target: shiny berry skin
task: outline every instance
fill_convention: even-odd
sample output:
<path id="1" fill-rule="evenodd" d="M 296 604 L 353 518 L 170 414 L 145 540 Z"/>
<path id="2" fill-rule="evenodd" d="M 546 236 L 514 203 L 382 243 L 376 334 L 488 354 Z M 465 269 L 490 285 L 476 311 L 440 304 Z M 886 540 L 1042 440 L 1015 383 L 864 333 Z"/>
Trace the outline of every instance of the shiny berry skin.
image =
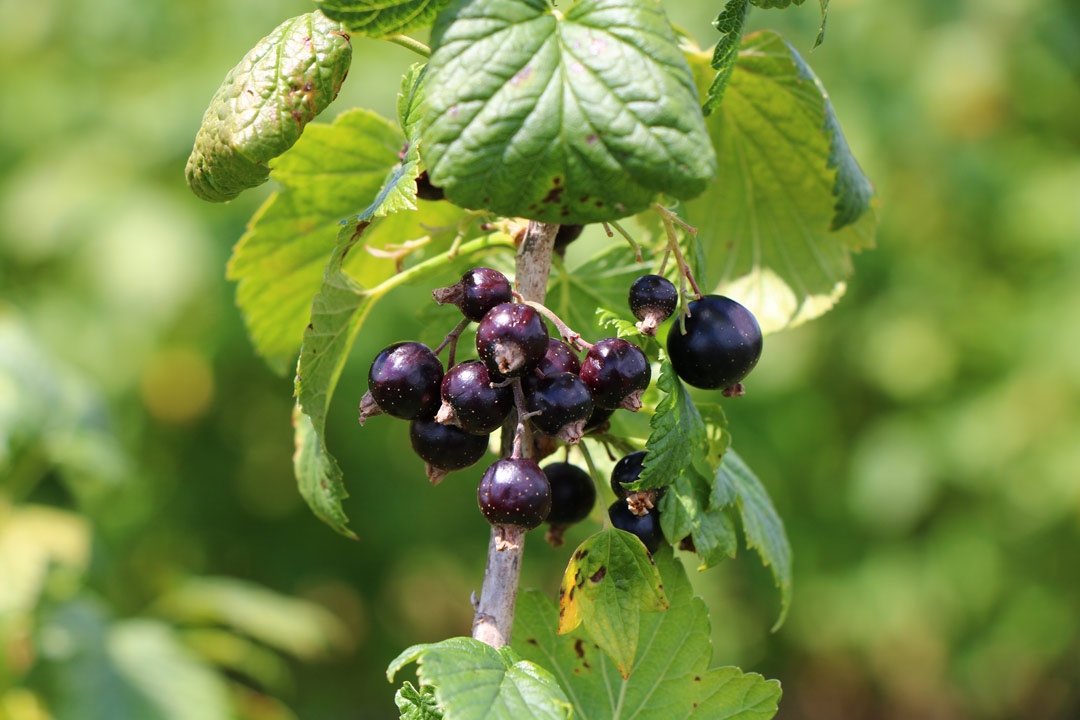
<path id="1" fill-rule="evenodd" d="M 478 360 L 471 360 L 457 364 L 446 373 L 441 385 L 442 406 L 436 418 L 439 422 L 454 424 L 469 433 L 485 435 L 501 427 L 514 403 L 512 387 L 491 387 L 492 380 L 486 366 Z"/>
<path id="2" fill-rule="evenodd" d="M 550 511 L 552 499 L 551 488 L 547 478 L 535 462 L 522 458 L 504 458 L 494 463 L 485 471 L 478 489 L 478 504 L 483 515 L 491 525 L 511 525 L 526 529 L 535 528 L 546 519 Z"/>
<path id="3" fill-rule="evenodd" d="M 565 253 L 566 247 L 580 236 L 584 229 L 584 225 L 560 225 L 554 241 L 554 250 L 561 258 Z"/>
<path id="4" fill-rule="evenodd" d="M 644 459 L 647 453 L 646 451 L 637 451 L 626 455 L 615 464 L 610 477 L 610 483 L 612 490 L 618 498 L 625 499 L 630 491 L 622 485 L 636 482 L 642 470 Z"/>
<path id="5" fill-rule="evenodd" d="M 547 349 L 537 369 L 545 376 L 561 372 L 567 372 L 575 374 L 580 374 L 581 363 L 577 353 L 567 343 L 555 338 L 549 338 Z"/>
<path id="6" fill-rule="evenodd" d="M 416 178 L 416 191 L 417 197 L 424 200 L 433 201 L 443 200 L 445 196 L 443 189 L 432 185 L 429 178 L 428 172 L 425 170 Z"/>
<path id="7" fill-rule="evenodd" d="M 511 282 L 500 271 L 484 267 L 476 267 L 464 273 L 460 281 L 450 286 L 433 290 L 433 297 L 440 305 L 448 303 L 456 305 L 469 320 L 479 322 L 493 308 L 500 304 L 509 303 L 513 298 Z"/>
<path id="8" fill-rule="evenodd" d="M 628 341 L 615 338 L 608 338 L 598 342 L 591 348 L 582 364 L 581 377 L 592 391 L 595 405 L 609 409 L 625 408 L 634 412 L 641 408 L 640 396 L 648 386 L 651 376 L 651 369 L 648 361 L 642 350 Z"/>
<path id="9" fill-rule="evenodd" d="M 369 390 L 382 412 L 402 419 L 431 418 L 438 409 L 440 401 L 439 396 L 443 373 L 442 365 L 430 348 L 419 342 L 400 342 L 387 347 L 376 356 L 369 371 Z"/>
<path id="10" fill-rule="evenodd" d="M 546 324 L 538 311 L 526 304 L 503 303 L 490 310 L 479 323 L 476 334 L 476 347 L 479 357 L 491 372 L 506 377 L 517 377 L 533 371 L 540 363 L 547 349 L 549 337 Z"/>
<path id="11" fill-rule="evenodd" d="M 685 319 L 685 335 L 677 325 L 670 330 L 667 343 L 668 354 L 675 371 L 682 380 L 695 387 L 706 389 L 729 388 L 743 380 L 756 365 L 761 355 L 763 342 L 760 328 L 754 316 L 742 305 L 728 298 L 717 295 L 709 295 L 689 304 L 690 315 Z"/>
<path id="12" fill-rule="evenodd" d="M 583 434 L 585 424 L 591 415 L 593 408 L 592 394 L 586 384 L 578 376 L 568 372 L 561 372 L 538 379 L 527 399 L 527 411 L 541 413 L 531 418 L 533 425 L 543 433 L 556 436 L 571 444 L 578 442 Z"/>
<path id="13" fill-rule="evenodd" d="M 460 470 L 471 466 L 483 457 L 488 447 L 488 439 L 486 435 L 477 435 L 468 433 L 457 427 L 442 424 L 432 420 L 414 420 L 410 425 L 410 440 L 413 448 L 417 455 L 432 467 L 445 472 Z"/>
<path id="14" fill-rule="evenodd" d="M 637 326 L 644 334 L 653 335 L 659 324 L 671 316 L 678 306 L 678 292 L 673 284 L 662 276 L 649 274 L 639 277 L 631 286 L 628 298 L 630 308 L 634 316 L 640 321 Z"/>
<path id="15" fill-rule="evenodd" d="M 628 509 L 626 503 L 617 499 L 608 509 L 608 515 L 613 527 L 633 534 L 639 538 L 650 553 L 655 553 L 659 548 L 663 540 L 658 511 L 654 509 L 649 510 L 645 515 L 640 516 L 633 513 Z"/>
<path id="16" fill-rule="evenodd" d="M 554 525 L 572 525 L 587 518 L 595 503 L 596 491 L 593 481 L 586 471 L 575 465 L 563 462 L 554 462 L 543 467 L 543 471 L 549 481 L 552 498 L 550 511 L 547 518 L 548 523 Z"/>

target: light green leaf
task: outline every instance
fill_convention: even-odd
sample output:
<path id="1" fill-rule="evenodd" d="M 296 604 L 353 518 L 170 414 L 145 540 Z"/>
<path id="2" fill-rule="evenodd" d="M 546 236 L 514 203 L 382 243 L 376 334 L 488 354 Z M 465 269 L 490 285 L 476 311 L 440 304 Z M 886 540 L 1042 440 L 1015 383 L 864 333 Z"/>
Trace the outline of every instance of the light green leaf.
<path id="1" fill-rule="evenodd" d="M 306 125 L 335 99 L 351 64 L 351 45 L 342 25 L 316 11 L 287 20 L 259 42 L 228 74 L 207 109 L 186 168 L 187 182 L 197 196 L 207 201 L 222 202 L 235 198 L 243 190 L 263 184 L 271 173 L 267 163 L 290 148 L 300 137 Z"/>
<path id="2" fill-rule="evenodd" d="M 668 361 L 663 361 L 656 387 L 664 394 L 650 422 L 652 432 L 647 442 L 642 471 L 636 483 L 626 485 L 631 490 L 642 490 L 663 487 L 690 468 L 695 455 L 700 455 L 707 438 L 705 424 L 686 388 L 679 379 Z"/>
<path id="3" fill-rule="evenodd" d="M 616 219 L 646 208 L 661 192 L 680 199 L 699 195 L 716 170 L 693 78 L 660 5 L 650 0 L 583 0 L 557 8 L 545 0 L 453 0 L 434 25 L 428 78 L 429 106 L 425 123 L 423 153 L 432 181 L 459 205 L 550 222 L 581 223 Z"/>
<path id="4" fill-rule="evenodd" d="M 576 331 L 593 338 L 603 331 L 597 309 L 604 309 L 614 316 L 627 313 L 627 289 L 637 277 L 648 272 L 647 266 L 635 262 L 632 252 L 623 244 L 616 243 L 608 246 L 582 264 L 568 268 L 558 257 L 554 257 L 546 304 Z"/>
<path id="5" fill-rule="evenodd" d="M 717 71 L 702 109 L 706 115 L 712 112 L 721 102 L 726 85 L 734 69 L 745 23 L 750 7 L 750 0 L 729 0 L 724 9 L 713 22 L 714 27 L 723 35 L 714 49 L 711 65 L 713 69 Z"/>
<path id="6" fill-rule="evenodd" d="M 721 505 L 710 506 L 710 490 L 709 475 L 704 475 L 699 463 L 694 463 L 680 474 L 669 486 L 659 503 L 661 527 L 665 536 L 672 545 L 677 545 L 683 538 L 690 536 L 694 543 L 695 549 L 702 561 L 699 569 L 703 570 L 717 565 L 726 557 L 735 557 L 737 546 L 737 538 L 734 524 L 727 510 Z"/>
<path id="7" fill-rule="evenodd" d="M 708 117 L 708 128 L 719 158 L 718 178 L 702 197 L 685 205 L 690 224 L 697 225 L 712 277 L 720 279 L 715 290 L 748 306 L 766 333 L 793 326 L 823 314 L 837 302 L 852 271 L 851 252 L 871 245 L 877 220 L 872 209 L 873 188 L 849 151 L 823 87 L 796 52 L 775 32 L 760 32 L 746 37 L 720 107 Z M 706 53 L 690 56 L 694 64 L 710 62 Z"/>
<path id="8" fill-rule="evenodd" d="M 525 658 L 551 670 L 573 705 L 576 717 L 585 720 L 767 720 L 775 715 L 780 694 L 779 683 L 732 668 L 709 669 L 712 657 L 709 621 L 703 600 L 693 596 L 686 574 L 667 546 L 654 555 L 671 606 L 664 612 L 640 614 L 639 644 L 630 674 L 626 678 L 581 628 L 564 636 L 555 633 L 557 611 L 553 601 L 537 591 L 528 591 L 519 596 L 512 646 Z"/>
<path id="9" fill-rule="evenodd" d="M 442 720 L 443 714 L 436 701 L 433 688 L 429 686 L 422 686 L 422 692 L 417 690 L 411 683 L 405 682 L 395 695 L 395 702 L 401 714 L 399 720 Z"/>
<path id="10" fill-rule="evenodd" d="M 790 602 L 791 590 L 791 548 L 782 522 L 765 488 L 734 450 L 728 449 L 718 472 L 712 496 L 712 505 L 718 508 L 730 503 L 733 496 L 741 518 L 747 546 L 757 550 L 764 564 L 770 567 L 774 578 L 781 592 L 781 611 L 773 629 L 779 628 L 786 617 Z"/>
<path id="11" fill-rule="evenodd" d="M 652 559 L 640 540 L 629 533 L 614 528 L 596 534 L 585 541 L 574 553 L 564 575 L 560 591 L 559 634 L 569 633 L 582 624 L 591 639 L 611 657 L 624 676 L 628 674 L 637 650 L 639 617 L 642 612 L 655 612 L 663 610 L 668 606 L 659 574 Z"/>
<path id="12" fill-rule="evenodd" d="M 606 331 L 615 330 L 615 337 L 626 339 L 635 344 L 644 351 L 650 361 L 655 361 L 659 358 L 660 347 L 655 337 L 647 336 L 640 331 L 633 322 L 622 317 L 605 308 L 598 307 L 595 312 L 597 324 Z"/>
<path id="13" fill-rule="evenodd" d="M 351 33 L 368 37 L 383 38 L 412 31 L 431 25 L 439 11 L 447 5 L 448 0 L 315 0 L 327 16 L 344 23 Z"/>
<path id="14" fill-rule="evenodd" d="M 572 711 L 570 704 L 554 677 L 542 667 L 523 659 L 509 647 L 496 649 L 471 638 L 452 638 L 436 644 L 420 645 L 409 648 L 391 663 L 386 676 L 392 681 L 395 674 L 404 666 L 415 661 L 420 665 L 417 672 L 423 686 L 433 686 L 436 697 L 448 720 L 569 720 Z"/>

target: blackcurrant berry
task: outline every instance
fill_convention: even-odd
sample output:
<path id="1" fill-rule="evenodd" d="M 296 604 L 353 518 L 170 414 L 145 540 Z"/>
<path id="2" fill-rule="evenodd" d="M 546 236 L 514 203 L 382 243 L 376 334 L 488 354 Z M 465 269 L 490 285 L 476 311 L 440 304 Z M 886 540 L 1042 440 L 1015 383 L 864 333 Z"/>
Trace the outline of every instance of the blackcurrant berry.
<path id="1" fill-rule="evenodd" d="M 639 277 L 632 285 L 629 292 L 629 305 L 633 314 L 639 321 L 636 325 L 641 332 L 650 336 L 655 336 L 657 327 L 674 313 L 678 305 L 678 292 L 673 284 L 667 279 L 659 275 L 650 274 Z"/>
<path id="2" fill-rule="evenodd" d="M 413 449 L 427 465 L 427 475 L 433 484 L 438 484 L 449 472 L 464 469 L 474 464 L 485 454 L 488 444 L 488 436 L 471 434 L 457 427 L 442 424 L 432 420 L 414 420 L 410 425 L 410 438 Z"/>
<path id="3" fill-rule="evenodd" d="M 689 304 L 689 315 L 685 319 L 685 334 L 677 326 L 672 328 L 667 341 L 668 354 L 674 369 L 680 378 L 691 385 L 704 389 L 729 388 L 733 390 L 752 370 L 760 358 L 763 342 L 760 328 L 754 316 L 742 305 L 726 297 L 715 295 L 709 295 Z"/>
<path id="4" fill-rule="evenodd" d="M 566 247 L 580 236 L 584 229 L 584 225 L 561 225 L 558 230 L 554 241 L 554 250 L 560 257 L 564 256 Z"/>
<path id="5" fill-rule="evenodd" d="M 430 201 L 436 201 L 443 200 L 445 196 L 443 189 L 432 185 L 429 178 L 428 172 L 425 170 L 416 178 L 416 193 L 418 198 Z"/>
<path id="6" fill-rule="evenodd" d="M 592 395 L 587 385 L 577 375 L 567 372 L 561 372 L 538 379 L 527 401 L 528 411 L 540 413 L 532 417 L 532 423 L 540 432 L 555 436 L 569 444 L 576 444 L 582 437 L 585 425 L 593 410 L 593 402 Z"/>
<path id="7" fill-rule="evenodd" d="M 554 547 L 560 546 L 566 528 L 585 519 L 592 510 L 596 499 L 596 490 L 591 478 L 586 472 L 577 466 L 566 462 L 555 462 L 544 466 L 543 471 L 549 481 L 552 496 L 551 509 L 547 518 L 550 528 L 546 538 Z"/>
<path id="8" fill-rule="evenodd" d="M 478 322 L 493 308 L 497 305 L 510 302 L 513 298 L 511 282 L 500 271 L 484 267 L 476 267 L 464 273 L 460 281 L 450 286 L 433 290 L 433 297 L 439 305 L 450 303 L 457 306 L 468 319 Z"/>
<path id="9" fill-rule="evenodd" d="M 636 515 L 629 510 L 624 502 L 617 500 L 608 508 L 608 515 L 613 527 L 633 534 L 638 537 L 650 553 L 656 552 L 659 548 L 663 539 L 659 518 L 659 512 L 654 509 L 650 510 L 644 515 Z"/>
<path id="10" fill-rule="evenodd" d="M 479 356 L 491 372 L 507 377 L 517 377 L 533 371 L 540 364 L 548 345 L 548 333 L 546 324 L 538 311 L 525 304 L 503 303 L 488 312 L 479 323 L 476 335 L 476 348 Z"/>
<path id="11" fill-rule="evenodd" d="M 576 352 L 567 343 L 555 338 L 549 338 L 547 348 L 538 368 L 539 372 L 543 375 L 550 375 L 561 372 L 567 372 L 575 374 L 580 374 L 581 364 Z"/>
<path id="12" fill-rule="evenodd" d="M 432 418 L 439 407 L 439 390 L 443 377 L 442 364 L 430 348 L 419 342 L 400 342 L 387 347 L 376 356 L 369 371 L 369 389 L 361 403 L 361 424 L 370 416 L 383 413 L 403 419 Z"/>
<path id="13" fill-rule="evenodd" d="M 630 511 L 637 515 L 643 515 L 653 508 L 666 491 L 666 487 L 639 491 L 632 491 L 623 486 L 637 481 L 643 468 L 643 461 L 646 455 L 646 451 L 638 451 L 629 454 L 620 459 L 613 468 L 610 478 L 610 487 L 617 497 L 623 500 Z"/>
<path id="14" fill-rule="evenodd" d="M 549 481 L 536 463 L 525 458 L 505 458 L 495 462 L 485 471 L 478 489 L 478 504 L 482 513 L 490 524 L 515 526 L 527 530 L 537 527 L 546 519 L 551 508 L 552 496 Z"/>
<path id="15" fill-rule="evenodd" d="M 651 370 L 648 360 L 640 348 L 624 339 L 608 338 L 598 342 L 590 349 L 583 363 L 580 375 L 592 392 L 595 404 L 608 409 L 623 408 L 635 412 L 641 408 L 641 395 L 648 386 L 651 376 Z"/>
<path id="16" fill-rule="evenodd" d="M 513 390 L 508 386 L 492 387 L 492 380 L 486 366 L 476 359 L 457 364 L 446 373 L 441 386 L 442 405 L 435 419 L 441 423 L 456 425 L 467 432 L 475 434 L 487 434 L 501 427 L 513 405 Z"/>

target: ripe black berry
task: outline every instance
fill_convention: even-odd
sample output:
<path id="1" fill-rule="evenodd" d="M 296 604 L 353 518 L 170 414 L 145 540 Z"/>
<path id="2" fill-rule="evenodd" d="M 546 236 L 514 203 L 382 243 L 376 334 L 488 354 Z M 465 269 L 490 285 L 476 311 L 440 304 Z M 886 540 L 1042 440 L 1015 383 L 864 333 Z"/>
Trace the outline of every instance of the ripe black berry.
<path id="1" fill-rule="evenodd" d="M 476 335 L 476 347 L 479 356 L 491 372 L 507 377 L 521 376 L 536 368 L 544 356 L 548 345 L 548 334 L 546 324 L 538 311 L 525 304 L 503 303 L 488 312 L 479 323 Z"/>
<path id="2" fill-rule="evenodd" d="M 450 303 L 457 306 L 468 319 L 478 322 L 493 308 L 502 303 L 508 303 L 513 299 L 511 282 L 499 271 L 484 267 L 476 267 L 464 273 L 460 281 L 450 286 L 433 290 L 433 297 L 439 305 Z"/>
<path id="3" fill-rule="evenodd" d="M 658 550 L 663 539 L 659 518 L 659 513 L 656 509 L 649 510 L 647 514 L 639 516 L 632 513 L 622 501 L 617 500 L 609 507 L 608 516 L 613 526 L 617 529 L 632 533 L 640 539 L 650 553 L 654 553 Z"/>
<path id="4" fill-rule="evenodd" d="M 560 257 L 564 256 L 566 247 L 580 236 L 584 229 L 584 225 L 561 225 L 558 230 L 554 241 L 554 250 Z"/>
<path id="5" fill-rule="evenodd" d="M 550 484 L 552 497 L 551 508 L 547 518 L 550 528 L 546 538 L 555 547 L 561 546 L 565 528 L 587 518 L 595 503 L 596 490 L 591 478 L 584 470 L 570 463 L 556 462 L 547 465 L 542 469 Z"/>
<path id="6" fill-rule="evenodd" d="M 693 386 L 706 389 L 724 388 L 733 390 L 749 374 L 760 358 L 763 343 L 760 328 L 754 316 L 742 305 L 726 297 L 715 295 L 709 295 L 689 304 L 689 315 L 685 320 L 685 334 L 676 326 L 669 333 L 667 344 L 668 352 L 673 368 L 681 379 Z"/>
<path id="7" fill-rule="evenodd" d="M 418 198 L 431 201 L 436 201 L 443 200 L 445 196 L 443 189 L 432 185 L 429 178 L 428 172 L 425 170 L 416 178 L 416 193 Z"/>
<path id="8" fill-rule="evenodd" d="M 488 434 L 501 426 L 513 405 L 513 391 L 509 386 L 491 387 L 492 380 L 486 366 L 478 360 L 470 360 L 456 365 L 447 372 L 441 384 L 442 405 L 436 417 L 437 422 L 458 426 L 467 432 L 475 434 Z"/>
<path id="9" fill-rule="evenodd" d="M 446 425 L 430 420 L 414 420 L 410 425 L 410 438 L 413 449 L 427 465 L 427 475 L 433 484 L 438 484 L 449 472 L 464 469 L 474 464 L 485 454 L 488 444 L 487 436 L 468 433 L 457 427 Z"/>
<path id="10" fill-rule="evenodd" d="M 650 274 L 639 277 L 632 285 L 629 292 L 629 305 L 633 314 L 639 321 L 636 325 L 641 332 L 650 336 L 655 336 L 658 325 L 673 314 L 678 305 L 678 293 L 674 285 L 665 277 Z"/>
<path id="11" fill-rule="evenodd" d="M 583 363 L 580 375 L 592 392 L 595 404 L 608 409 L 624 408 L 635 412 L 641 408 L 641 395 L 648 386 L 651 376 L 651 370 L 648 360 L 640 348 L 625 340 L 613 338 L 598 341 L 589 351 Z"/>
<path id="12" fill-rule="evenodd" d="M 561 372 L 567 372 L 575 374 L 579 374 L 581 367 L 580 360 L 574 350 L 567 343 L 555 338 L 549 338 L 547 348 L 538 368 L 539 372 L 543 375 L 550 375 Z"/>
<path id="13" fill-rule="evenodd" d="M 376 356 L 369 371 L 369 391 L 361 402 L 361 425 L 366 418 L 381 412 L 403 419 L 432 418 L 439 406 L 439 390 L 443 377 L 443 366 L 434 353 L 426 345 L 416 342 L 402 342 L 387 347 Z"/>
<path id="14" fill-rule="evenodd" d="M 641 473 L 646 451 L 638 451 L 629 454 L 620 459 L 613 468 L 610 478 L 610 485 L 612 490 L 619 499 L 626 500 L 625 504 L 631 513 L 638 515 L 645 515 L 665 493 L 667 487 L 638 491 L 632 491 L 623 486 L 637 481 Z"/>
<path id="15" fill-rule="evenodd" d="M 527 530 L 537 527 L 547 518 L 552 502 L 551 488 L 547 478 L 535 462 L 522 458 L 504 458 L 494 463 L 485 471 L 478 489 L 478 504 L 482 513 L 491 525 L 511 525 Z"/>
<path id="16" fill-rule="evenodd" d="M 568 372 L 559 372 L 537 380 L 533 389 L 527 400 L 528 411 L 540 413 L 532 417 L 532 424 L 543 433 L 555 436 L 569 444 L 576 444 L 582 437 L 585 425 L 593 410 L 593 402 L 592 395 L 587 385 L 578 376 Z"/>

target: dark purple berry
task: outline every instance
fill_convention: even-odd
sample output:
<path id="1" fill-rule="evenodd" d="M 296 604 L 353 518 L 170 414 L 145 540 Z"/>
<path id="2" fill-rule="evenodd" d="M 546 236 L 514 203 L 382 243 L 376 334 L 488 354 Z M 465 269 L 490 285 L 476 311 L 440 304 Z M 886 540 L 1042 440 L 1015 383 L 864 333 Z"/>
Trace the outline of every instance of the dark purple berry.
<path id="1" fill-rule="evenodd" d="M 750 373 L 760 358 L 763 342 L 760 328 L 754 316 L 742 305 L 726 297 L 715 295 L 709 295 L 689 304 L 689 315 L 685 319 L 685 335 L 677 325 L 670 331 L 667 342 L 668 354 L 675 372 L 684 381 L 696 387 L 705 389 L 734 388 Z"/>
<path id="2" fill-rule="evenodd" d="M 566 247 L 580 236 L 584 229 L 584 225 L 561 225 L 558 230 L 554 241 L 554 250 L 561 258 L 565 253 Z"/>
<path id="3" fill-rule="evenodd" d="M 468 433 L 457 427 L 442 424 L 432 420 L 414 420 L 410 425 L 410 438 L 413 449 L 427 465 L 428 478 L 437 485 L 449 472 L 464 469 L 474 464 L 485 454 L 488 444 L 487 436 Z"/>
<path id="4" fill-rule="evenodd" d="M 433 201 L 443 200 L 445 196 L 443 189 L 431 184 L 428 173 L 425 169 L 416 179 L 416 191 L 417 197 L 424 200 Z"/>
<path id="5" fill-rule="evenodd" d="M 547 478 L 535 462 L 522 458 L 504 458 L 494 463 L 485 471 L 478 489 L 478 504 L 483 515 L 491 525 L 511 525 L 527 530 L 537 527 L 547 518 L 552 502 L 551 488 Z"/>
<path id="6" fill-rule="evenodd" d="M 478 322 L 493 308 L 500 304 L 509 303 L 513 298 L 511 282 L 500 271 L 484 267 L 478 267 L 465 272 L 459 282 L 447 287 L 434 290 L 433 297 L 439 305 L 450 303 L 457 306 L 468 319 Z"/>
<path id="7" fill-rule="evenodd" d="M 663 539 L 659 518 L 659 512 L 655 509 L 650 510 L 644 515 L 636 515 L 629 510 L 624 502 L 618 500 L 609 507 L 608 516 L 614 528 L 631 533 L 639 538 L 649 552 L 653 553 L 658 550 Z"/>
<path id="8" fill-rule="evenodd" d="M 620 459 L 613 468 L 610 478 L 610 485 L 612 490 L 619 499 L 626 500 L 625 504 L 633 514 L 642 515 L 655 507 L 655 503 L 661 498 L 666 491 L 666 487 L 637 491 L 632 491 L 623 486 L 637 481 L 643 468 L 643 461 L 646 455 L 646 451 L 638 451 L 629 454 Z"/>
<path id="9" fill-rule="evenodd" d="M 552 497 L 551 509 L 547 518 L 549 529 L 546 538 L 555 548 L 561 546 L 566 528 L 587 518 L 595 504 L 596 490 L 591 478 L 584 470 L 570 463 L 557 462 L 546 465 L 543 470 L 550 484 Z"/>
<path id="10" fill-rule="evenodd" d="M 532 417 L 532 423 L 540 432 L 555 436 L 569 444 L 576 444 L 582 437 L 585 425 L 593 410 L 592 394 L 587 386 L 577 375 L 567 372 L 561 372 L 538 379 L 527 400 L 527 410 L 540 413 Z"/>
<path id="11" fill-rule="evenodd" d="M 469 433 L 485 435 L 501 427 L 513 405 L 513 391 L 509 386 L 491 387 L 492 380 L 486 366 L 476 359 L 457 364 L 446 373 L 441 386 L 442 405 L 436 417 L 438 422 L 457 426 Z"/>
<path id="12" fill-rule="evenodd" d="M 503 303 L 490 310 L 479 323 L 476 335 L 476 348 L 479 356 L 491 372 L 507 377 L 517 377 L 533 371 L 540 364 L 548 345 L 548 334 L 546 324 L 538 311 L 525 304 Z"/>
<path id="13" fill-rule="evenodd" d="M 641 408 L 641 395 L 648 386 L 651 376 L 651 370 L 648 360 L 640 348 L 624 339 L 608 338 L 598 342 L 589 351 L 583 363 L 580 375 L 592 392 L 595 405 L 610 409 L 624 408 L 635 412 Z"/>
<path id="14" fill-rule="evenodd" d="M 567 343 L 555 338 L 549 338 L 547 348 L 538 368 L 542 375 L 550 375 L 561 372 L 568 372 L 576 375 L 580 373 L 581 363 L 576 352 Z"/>
<path id="15" fill-rule="evenodd" d="M 430 348 L 419 342 L 400 342 L 387 347 L 376 356 L 369 371 L 369 393 L 379 411 L 403 419 L 432 418 L 439 407 L 439 390 L 443 377 L 442 364 Z M 362 419 L 376 412 L 363 412 L 364 404 L 362 400 Z"/>
<path id="16" fill-rule="evenodd" d="M 639 321 L 636 325 L 641 332 L 650 336 L 655 336 L 657 327 L 674 313 L 678 305 L 678 292 L 673 284 L 662 276 L 649 274 L 639 277 L 632 285 L 629 292 L 629 305 L 633 314 Z"/>

